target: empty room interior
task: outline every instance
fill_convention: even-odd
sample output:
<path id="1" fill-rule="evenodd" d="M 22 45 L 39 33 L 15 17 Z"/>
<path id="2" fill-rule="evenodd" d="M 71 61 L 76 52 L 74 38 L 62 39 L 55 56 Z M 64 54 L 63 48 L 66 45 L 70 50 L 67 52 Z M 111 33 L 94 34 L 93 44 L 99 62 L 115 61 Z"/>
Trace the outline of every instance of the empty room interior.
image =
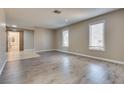
<path id="1" fill-rule="evenodd" d="M 124 39 L 124 8 L 0 8 L 0 84 L 124 84 Z"/>

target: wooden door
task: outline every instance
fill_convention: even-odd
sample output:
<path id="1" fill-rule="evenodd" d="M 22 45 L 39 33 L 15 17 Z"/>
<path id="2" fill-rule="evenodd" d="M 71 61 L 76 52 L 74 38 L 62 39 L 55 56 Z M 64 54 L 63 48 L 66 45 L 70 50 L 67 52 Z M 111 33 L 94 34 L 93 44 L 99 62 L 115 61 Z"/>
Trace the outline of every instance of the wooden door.
<path id="1" fill-rule="evenodd" d="M 20 51 L 23 51 L 24 49 L 24 31 L 20 31 Z"/>
<path id="2" fill-rule="evenodd" d="M 8 31 L 6 31 L 6 52 L 8 52 Z"/>

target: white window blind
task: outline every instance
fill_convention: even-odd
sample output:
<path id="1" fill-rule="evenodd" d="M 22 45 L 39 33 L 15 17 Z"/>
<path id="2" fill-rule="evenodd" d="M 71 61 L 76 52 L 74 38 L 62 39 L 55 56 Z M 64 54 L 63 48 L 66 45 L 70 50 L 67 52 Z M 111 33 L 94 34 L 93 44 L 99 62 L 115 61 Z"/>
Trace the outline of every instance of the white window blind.
<path id="1" fill-rule="evenodd" d="M 69 45 L 69 38 L 68 40 L 69 36 L 69 31 L 67 30 L 65 31 L 63 31 L 63 37 L 62 35 L 63 39 L 63 45 L 64 47 L 68 47 Z"/>
<path id="2" fill-rule="evenodd" d="M 89 34 L 89 49 L 94 50 L 99 50 L 104 51 L 104 28 L 105 22 L 96 22 L 98 23 L 90 24 L 89 27 L 89 31 L 90 29 Z"/>

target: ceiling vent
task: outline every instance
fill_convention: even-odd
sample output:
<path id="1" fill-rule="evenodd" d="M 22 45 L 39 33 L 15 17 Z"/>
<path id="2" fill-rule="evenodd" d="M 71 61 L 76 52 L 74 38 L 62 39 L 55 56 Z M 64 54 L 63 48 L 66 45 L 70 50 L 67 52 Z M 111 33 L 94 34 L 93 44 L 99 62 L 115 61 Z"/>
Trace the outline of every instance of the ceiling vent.
<path id="1" fill-rule="evenodd" d="M 61 11 L 59 10 L 54 10 L 53 13 L 57 14 L 61 14 Z"/>

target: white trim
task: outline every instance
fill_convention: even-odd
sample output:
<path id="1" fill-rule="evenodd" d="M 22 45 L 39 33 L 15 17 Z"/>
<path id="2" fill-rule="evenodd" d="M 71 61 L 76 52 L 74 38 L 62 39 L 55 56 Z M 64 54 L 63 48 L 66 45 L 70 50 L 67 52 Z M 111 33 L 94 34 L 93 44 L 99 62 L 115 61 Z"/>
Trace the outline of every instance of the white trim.
<path id="1" fill-rule="evenodd" d="M 5 53 L 4 58 L 5 56 L 4 60 L 0 60 L 2 61 L 2 65 L 0 69 L 0 75 L 1 75 L 5 66 L 7 62 L 7 55 Z"/>
<path id="2" fill-rule="evenodd" d="M 56 51 L 67 53 L 81 56 L 91 58 L 105 61 L 118 64 L 124 64 L 124 62 L 122 61 L 115 60 L 103 58 L 99 57 L 91 56 L 92 55 L 87 55 L 79 53 L 72 52 L 60 50 L 56 49 Z"/>
<path id="3" fill-rule="evenodd" d="M 49 50 L 44 50 L 34 51 L 37 52 L 47 52 L 52 51 L 56 51 L 56 49 L 47 49 Z"/>

